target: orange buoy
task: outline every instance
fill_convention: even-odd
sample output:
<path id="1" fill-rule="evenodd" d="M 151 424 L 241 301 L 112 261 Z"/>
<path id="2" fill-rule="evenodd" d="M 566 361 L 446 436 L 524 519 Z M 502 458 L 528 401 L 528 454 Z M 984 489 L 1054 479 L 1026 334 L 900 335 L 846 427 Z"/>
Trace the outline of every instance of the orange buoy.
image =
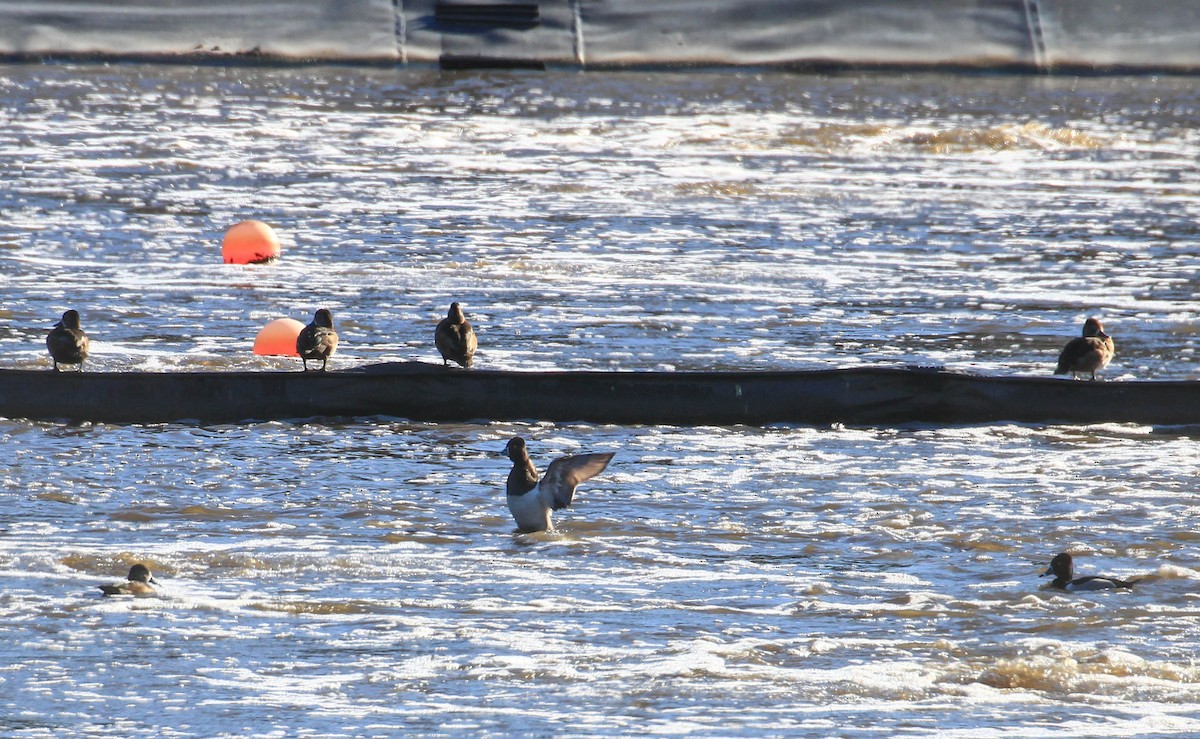
<path id="1" fill-rule="evenodd" d="M 254 344 L 254 354 L 259 355 L 288 356 L 295 357 L 299 356 L 297 349 L 297 338 L 306 325 L 292 318 L 282 318 L 271 321 L 258 332 Z"/>
<path id="2" fill-rule="evenodd" d="M 225 264 L 256 264 L 269 262 L 279 257 L 281 252 L 280 242 L 272 227 L 258 220 L 247 220 L 238 223 L 228 229 L 222 242 L 222 254 Z"/>

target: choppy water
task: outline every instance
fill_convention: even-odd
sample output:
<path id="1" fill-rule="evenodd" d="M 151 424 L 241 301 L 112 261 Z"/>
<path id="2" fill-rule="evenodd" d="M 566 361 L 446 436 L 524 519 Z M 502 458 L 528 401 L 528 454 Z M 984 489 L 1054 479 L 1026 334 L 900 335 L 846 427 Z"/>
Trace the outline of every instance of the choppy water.
<path id="1" fill-rule="evenodd" d="M 689 428 L 535 424 L 437 425 L 365 418 L 356 422 L 140 427 L 0 421 L 8 462 L 0 472 L 0 733 L 16 736 L 384 736 L 411 733 L 1052 736 L 1200 733 L 1200 558 L 1195 481 L 1200 462 L 1194 431 L 1139 427 Z M 923 361 L 996 374 L 1043 373 L 1086 315 L 1101 315 L 1119 348 L 1109 378 L 1195 378 L 1199 116 L 1193 78 L 1049 78 L 1014 76 L 441 73 L 373 69 L 53 65 L 0 67 L 0 346 L 6 367 L 48 367 L 43 335 L 64 308 L 79 308 L 94 342 L 90 370 L 295 368 L 295 362 L 250 357 L 252 336 L 268 319 L 331 307 L 344 342 L 333 365 L 433 357 L 431 328 L 450 300 L 461 300 L 480 333 L 479 365 L 509 368 L 792 368 Z M 618 452 L 609 470 L 585 485 L 555 535 L 515 536 L 500 493 L 507 466 L 495 454 L 514 433 L 528 437 L 537 462 L 582 450 Z M 226 225 L 253 216 L 278 227 L 285 259 L 269 268 L 220 265 L 218 244 Z M 1070 549 L 1082 574 L 1155 575 L 1132 592 L 1065 595 L 1038 589 L 1049 556 Z M 147 561 L 163 585 L 160 599 L 101 599 L 95 585 L 118 579 L 134 561 Z"/>

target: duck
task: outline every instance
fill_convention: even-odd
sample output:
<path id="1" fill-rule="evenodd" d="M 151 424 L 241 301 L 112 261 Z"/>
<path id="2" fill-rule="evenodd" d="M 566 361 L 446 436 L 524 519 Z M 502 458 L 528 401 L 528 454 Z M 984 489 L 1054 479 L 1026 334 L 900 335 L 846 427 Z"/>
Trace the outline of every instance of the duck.
<path id="1" fill-rule="evenodd" d="M 309 360 L 322 360 L 320 371 L 325 371 L 328 360 L 336 350 L 339 339 L 334 327 L 331 312 L 323 308 L 316 311 L 312 322 L 307 325 L 298 335 L 296 345 L 297 352 L 303 360 L 305 372 L 309 370 L 307 364 Z"/>
<path id="2" fill-rule="evenodd" d="M 552 461 L 541 478 L 530 458 L 525 440 L 520 437 L 514 437 L 507 442 L 503 452 L 514 464 L 506 480 L 507 505 L 521 533 L 553 532 L 552 512 L 570 506 L 578 485 L 603 471 L 616 453 L 595 453 L 565 456 Z"/>
<path id="3" fill-rule="evenodd" d="M 1137 580 L 1128 581 L 1106 576 L 1086 576 L 1078 578 L 1073 578 L 1073 559 L 1070 553 L 1064 552 L 1056 555 L 1052 560 L 1049 567 L 1042 576 L 1054 575 L 1054 579 L 1050 585 L 1052 588 L 1069 591 L 1085 591 L 1115 589 L 1131 589 Z"/>
<path id="4" fill-rule="evenodd" d="M 136 563 L 129 570 L 127 581 L 113 584 L 98 586 L 105 596 L 126 595 L 144 596 L 156 594 L 155 589 L 151 586 L 158 584 L 147 566 L 141 563 Z"/>
<path id="5" fill-rule="evenodd" d="M 471 367 L 477 346 L 476 336 L 471 325 L 466 319 L 459 302 L 452 302 L 446 317 L 437 324 L 434 335 L 435 343 L 443 359 L 444 366 L 448 366 L 450 359 L 466 369 Z"/>
<path id="6" fill-rule="evenodd" d="M 78 365 L 81 372 L 83 368 L 83 364 L 89 353 L 89 338 L 81 328 L 80 314 L 74 309 L 64 312 L 61 319 L 49 332 L 46 340 L 46 344 L 53 361 L 53 371 L 59 371 L 58 364 L 73 365 Z"/>
<path id="7" fill-rule="evenodd" d="M 1071 373 L 1076 380 L 1082 374 L 1089 373 L 1092 380 L 1096 380 L 1096 372 L 1106 367 L 1115 354 L 1115 347 L 1112 338 L 1104 332 L 1101 322 L 1093 317 L 1088 317 L 1084 323 L 1082 335 L 1071 340 L 1064 348 L 1060 354 L 1054 375 Z"/>

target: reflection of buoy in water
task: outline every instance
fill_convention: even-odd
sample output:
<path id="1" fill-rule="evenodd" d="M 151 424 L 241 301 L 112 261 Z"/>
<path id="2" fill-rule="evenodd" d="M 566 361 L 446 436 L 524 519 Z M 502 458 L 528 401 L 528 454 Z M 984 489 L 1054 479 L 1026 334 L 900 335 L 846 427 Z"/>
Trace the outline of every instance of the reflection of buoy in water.
<path id="1" fill-rule="evenodd" d="M 289 318 L 282 318 L 271 321 L 259 331 L 254 343 L 254 354 L 259 355 L 289 356 L 294 357 L 299 356 L 297 350 L 297 338 L 306 325 L 297 320 Z"/>
<path id="2" fill-rule="evenodd" d="M 222 242 L 222 254 L 224 262 L 228 264 L 256 264 L 269 262 L 279 257 L 281 252 L 279 240 L 273 229 L 267 224 L 257 220 L 248 220 L 236 224 L 228 229 Z"/>

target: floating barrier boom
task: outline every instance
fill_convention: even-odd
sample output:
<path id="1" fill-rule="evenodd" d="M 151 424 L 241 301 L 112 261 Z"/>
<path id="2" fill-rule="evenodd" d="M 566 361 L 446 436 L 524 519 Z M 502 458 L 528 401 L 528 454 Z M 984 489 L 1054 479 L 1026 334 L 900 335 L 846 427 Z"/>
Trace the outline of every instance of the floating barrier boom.
<path id="1" fill-rule="evenodd" d="M 123 423 L 207 423 L 308 418 L 389 416 L 428 422 L 528 420 L 658 425 L 812 424 L 888 425 L 905 423 L 970 424 L 1005 422 L 1058 423 L 1130 422 L 1157 425 L 1200 424 L 1200 381 L 1089 382 L 1037 377 L 991 377 L 919 368 L 859 368 L 801 371 L 641 372 L 605 371 L 524 372 L 491 370 L 466 371 L 420 362 L 404 362 L 325 372 L 200 372 L 58 373 L 41 370 L 0 370 L 0 416 L 25 419 Z"/>

